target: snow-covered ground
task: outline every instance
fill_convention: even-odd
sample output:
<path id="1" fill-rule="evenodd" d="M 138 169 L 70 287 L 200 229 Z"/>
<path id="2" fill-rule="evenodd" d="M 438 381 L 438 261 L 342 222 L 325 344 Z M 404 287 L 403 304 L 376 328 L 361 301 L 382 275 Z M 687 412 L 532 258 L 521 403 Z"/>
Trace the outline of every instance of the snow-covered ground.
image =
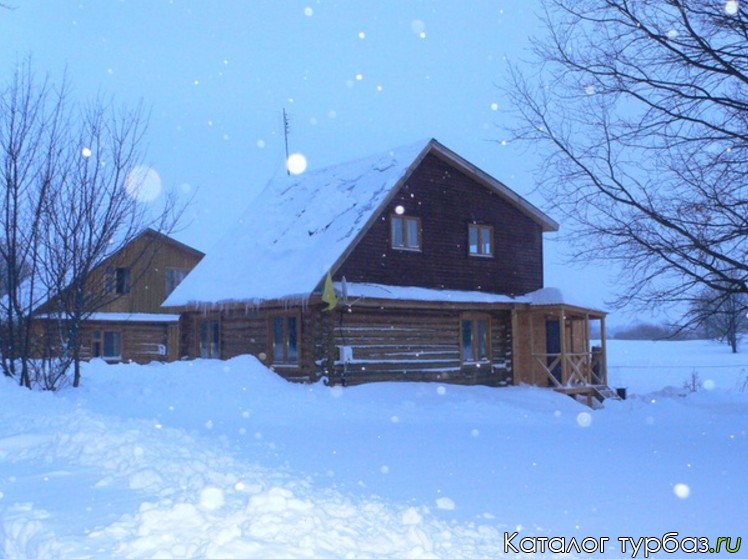
<path id="1" fill-rule="evenodd" d="M 627 387 L 629 399 L 592 411 L 566 396 L 531 387 L 495 388 L 399 383 L 344 388 L 287 384 L 250 357 L 144 366 L 89 363 L 84 370 L 84 387 L 53 394 L 27 392 L 0 378 L 0 558 L 236 558 L 505 557 L 504 534 L 518 532 L 512 544 L 524 537 L 607 538 L 604 557 L 632 557 L 631 545 L 623 552 L 618 537 L 661 537 L 669 531 L 684 537 L 732 537 L 748 538 L 748 474 L 748 353 L 732 355 L 725 346 L 707 342 L 647 342 L 613 341 L 609 343 L 612 385 Z M 694 392 L 682 388 L 696 371 L 703 387 Z M 661 552 L 653 556 L 684 557 Z"/>

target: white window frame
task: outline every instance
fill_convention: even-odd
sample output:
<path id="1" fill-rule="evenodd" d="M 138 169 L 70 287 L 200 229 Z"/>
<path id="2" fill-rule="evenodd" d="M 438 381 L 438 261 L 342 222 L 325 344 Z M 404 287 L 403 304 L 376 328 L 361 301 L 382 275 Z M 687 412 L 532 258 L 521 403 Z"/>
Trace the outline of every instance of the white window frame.
<path id="1" fill-rule="evenodd" d="M 490 258 L 494 257 L 494 227 L 490 225 L 479 224 L 471 222 L 468 226 L 468 254 L 473 257 Z M 475 231 L 477 243 L 475 246 L 476 250 L 474 251 L 471 237 L 473 231 Z M 489 251 L 486 251 L 486 243 L 488 246 Z"/>
<path id="2" fill-rule="evenodd" d="M 422 250 L 422 231 L 420 218 L 416 216 L 392 215 L 390 219 L 390 233 L 391 247 L 396 250 L 419 252 Z M 396 227 L 399 222 L 402 233 L 402 244 L 396 242 Z M 408 224 L 415 224 L 415 240 L 411 238 L 413 232 Z"/>

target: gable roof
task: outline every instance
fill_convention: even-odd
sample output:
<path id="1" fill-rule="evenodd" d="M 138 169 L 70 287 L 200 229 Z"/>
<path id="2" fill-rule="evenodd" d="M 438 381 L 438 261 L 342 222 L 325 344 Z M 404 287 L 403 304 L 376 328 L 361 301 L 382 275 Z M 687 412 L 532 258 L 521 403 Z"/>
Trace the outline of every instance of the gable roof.
<path id="1" fill-rule="evenodd" d="M 148 236 L 152 238 L 163 245 L 169 245 L 178 250 L 186 252 L 200 258 L 204 256 L 203 252 L 172 237 L 166 234 L 149 227 L 147 227 L 136 236 L 127 246 L 131 245 L 142 238 Z"/>
<path id="2" fill-rule="evenodd" d="M 559 225 L 541 211 L 498 181 L 432 138 L 362 159 L 271 181 L 238 221 L 167 299 L 163 306 L 248 302 L 299 297 L 306 298 L 319 288 L 327 272 L 338 267 L 377 217 L 380 211 L 398 191 L 427 154 L 435 154 L 495 192 L 539 224 L 543 231 L 556 231 Z"/>
<path id="3" fill-rule="evenodd" d="M 175 250 L 187 253 L 194 256 L 199 259 L 204 257 L 204 253 L 194 248 L 150 227 L 145 227 L 130 240 L 114 252 L 107 256 L 91 270 L 89 277 L 101 270 L 112 264 L 120 259 L 125 251 L 129 250 L 142 240 L 162 246 L 169 246 Z M 34 313 L 44 312 L 60 293 L 50 293 L 43 289 L 42 286 L 38 286 L 34 303 L 32 307 Z M 71 280 L 63 291 L 63 294 L 70 287 Z"/>

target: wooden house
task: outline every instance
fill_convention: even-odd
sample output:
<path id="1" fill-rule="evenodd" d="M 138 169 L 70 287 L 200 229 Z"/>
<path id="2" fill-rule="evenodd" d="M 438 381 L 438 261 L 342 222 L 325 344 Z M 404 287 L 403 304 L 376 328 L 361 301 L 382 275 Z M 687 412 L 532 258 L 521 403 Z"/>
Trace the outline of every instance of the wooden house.
<path id="1" fill-rule="evenodd" d="M 604 342 L 595 352 L 590 345 L 590 321 L 604 322 L 605 313 L 565 300 L 558 290 L 543 288 L 543 233 L 557 230 L 557 223 L 512 190 L 433 139 L 357 161 L 271 182 L 239 221 L 166 301 L 164 306 L 183 308 L 181 353 L 187 357 L 229 358 L 239 354 L 253 354 L 288 380 L 354 384 L 372 381 L 409 380 L 495 385 L 528 383 L 570 391 L 607 384 Z"/>
<path id="2" fill-rule="evenodd" d="M 168 236 L 151 229 L 147 229 L 94 270 L 87 285 L 87 291 L 94 293 L 96 308 L 84 321 L 81 334 L 82 357 L 86 359 L 98 357 L 110 362 L 132 361 L 142 363 L 155 360 L 172 361 L 180 357 L 179 313 L 170 313 L 162 308 L 161 304 L 203 257 L 203 253 Z M 47 351 L 55 351 L 56 340 L 55 315 L 56 305 L 53 299 L 41 305 L 35 313 L 41 327 L 36 330 L 43 338 L 41 345 Z"/>

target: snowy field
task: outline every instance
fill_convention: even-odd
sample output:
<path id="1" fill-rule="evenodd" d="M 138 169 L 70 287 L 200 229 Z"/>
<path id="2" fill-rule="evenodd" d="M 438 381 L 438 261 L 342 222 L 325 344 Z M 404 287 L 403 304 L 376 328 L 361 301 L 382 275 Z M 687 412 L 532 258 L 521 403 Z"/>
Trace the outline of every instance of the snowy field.
<path id="1" fill-rule="evenodd" d="M 632 557 L 631 545 L 623 552 L 618 538 L 658 537 L 678 531 L 678 538 L 697 537 L 744 539 L 739 557 L 748 551 L 748 386 L 748 353 L 732 355 L 726 346 L 707 342 L 649 342 L 613 341 L 609 343 L 612 386 L 626 386 L 629 398 L 592 411 L 568 397 L 542 389 L 523 387 L 499 389 L 428 384 L 380 384 L 345 389 L 287 384 L 249 357 L 148 366 L 89 364 L 84 368 L 84 387 L 55 393 L 29 393 L 0 378 L 0 557 L 16 558 L 374 558 L 489 558 L 517 555 L 504 547 L 505 534 L 517 533 L 515 547 L 521 538 L 564 538 L 564 544 L 607 536 L 603 557 Z M 694 392 L 682 387 L 696 372 L 702 387 Z M 649 557 L 688 557 L 696 554 L 658 552 Z M 570 557 L 595 555 L 571 550 Z"/>

